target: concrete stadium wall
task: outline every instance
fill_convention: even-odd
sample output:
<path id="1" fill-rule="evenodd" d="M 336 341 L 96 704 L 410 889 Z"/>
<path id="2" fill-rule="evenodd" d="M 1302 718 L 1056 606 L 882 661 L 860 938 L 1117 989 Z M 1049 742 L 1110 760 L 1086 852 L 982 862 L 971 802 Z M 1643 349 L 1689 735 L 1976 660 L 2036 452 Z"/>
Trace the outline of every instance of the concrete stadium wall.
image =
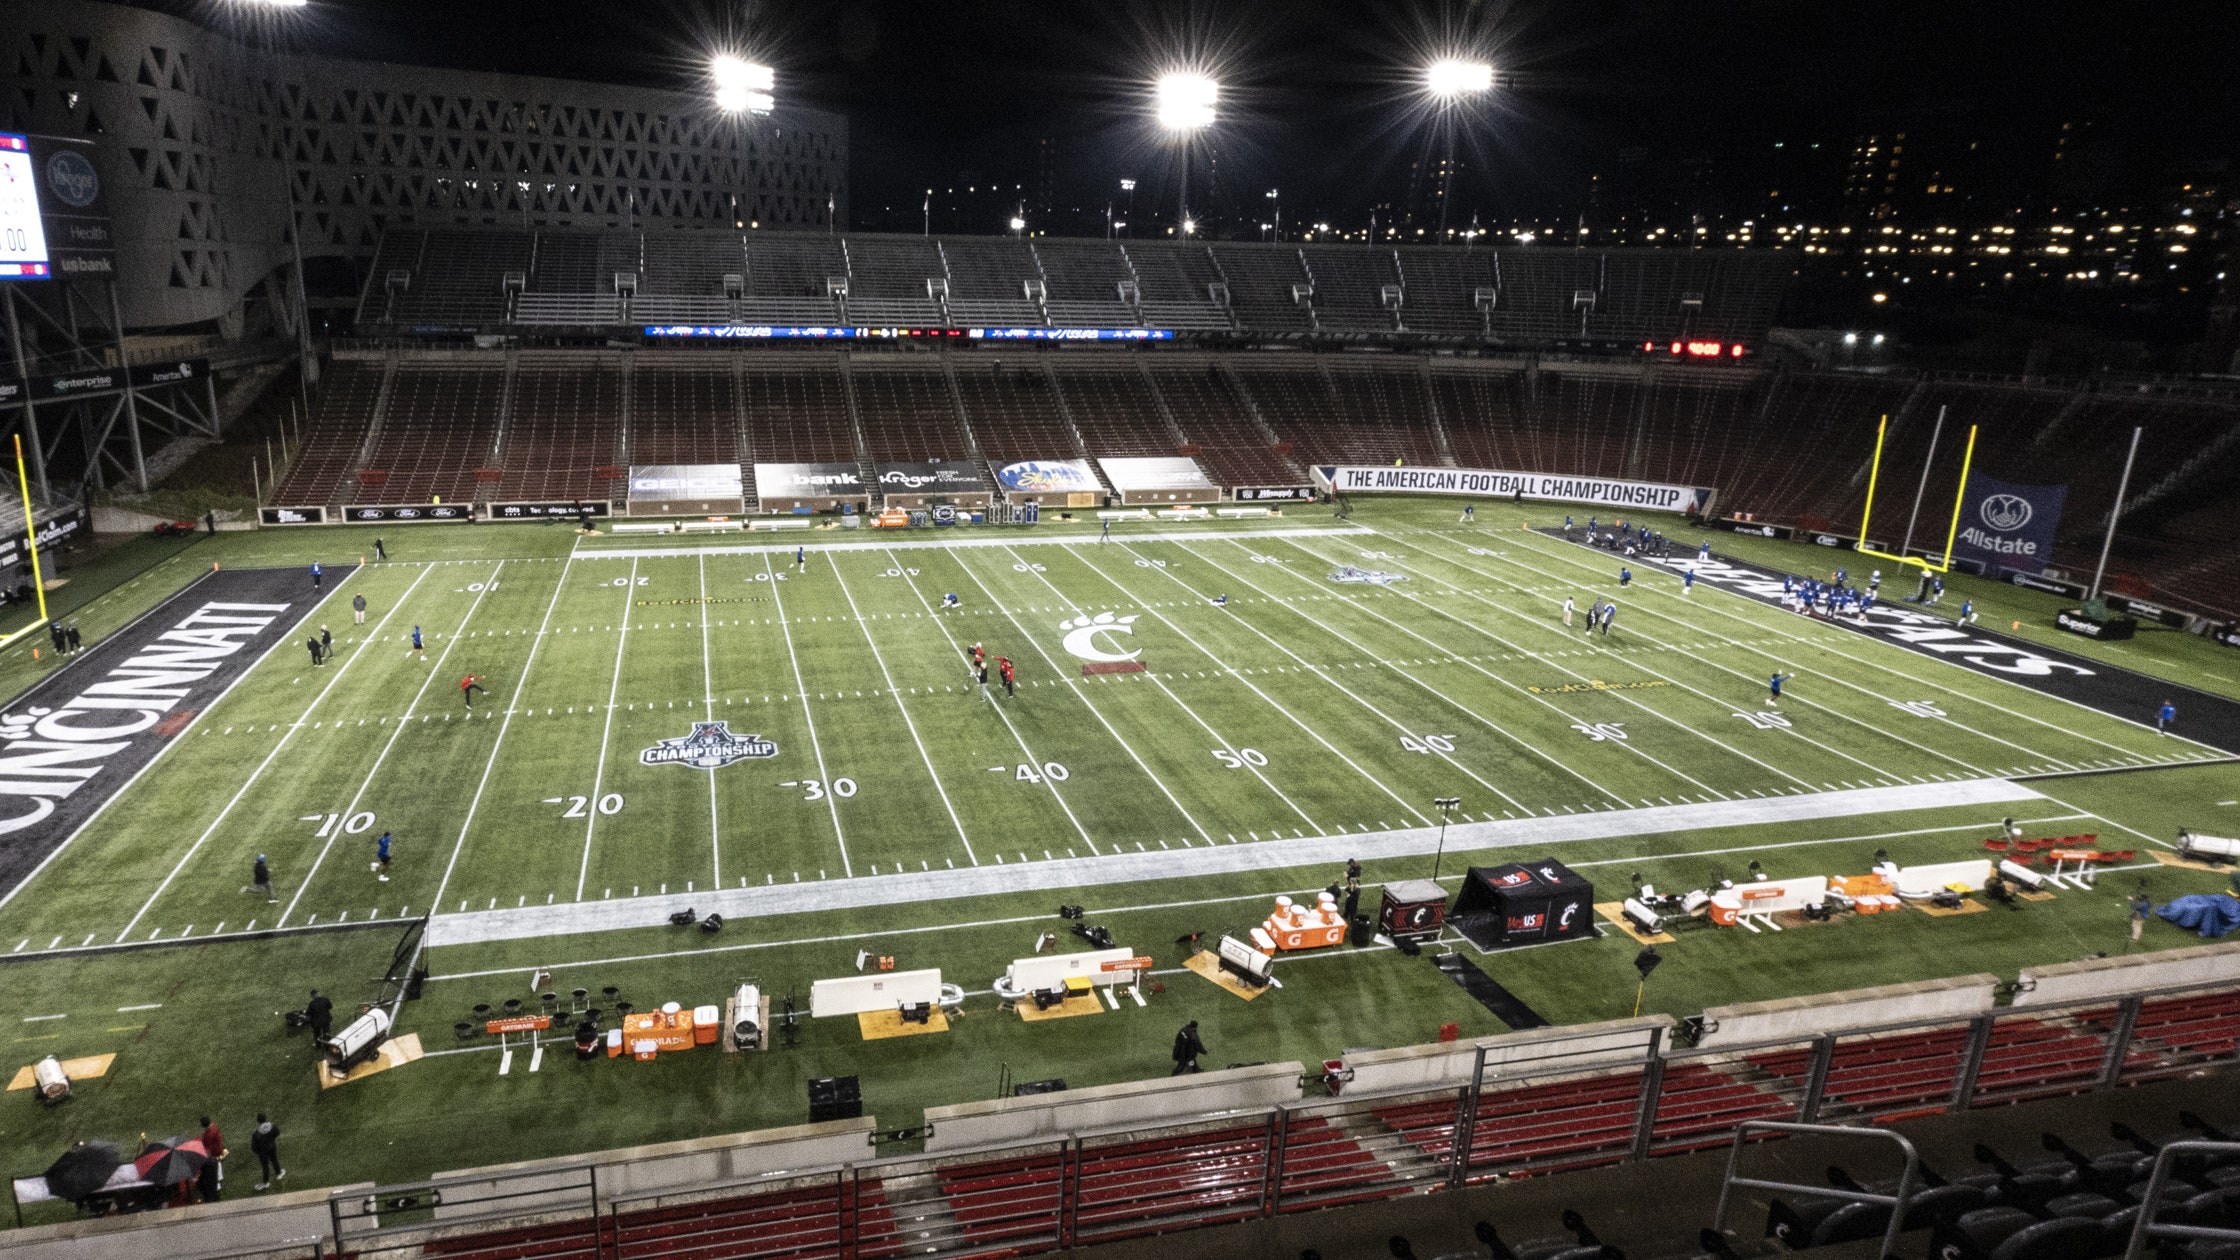
<path id="1" fill-rule="evenodd" d="M 923 1114 L 932 1131 L 924 1145 L 927 1154 L 997 1143 L 1057 1137 L 1068 1133 L 1124 1125 L 1141 1126 L 1297 1102 L 1303 1097 L 1300 1079 L 1306 1069 L 1297 1061 L 1198 1073 L 1190 1076 L 1121 1083 L 1053 1093 L 929 1108 Z"/>
<path id="2" fill-rule="evenodd" d="M 2151 989 L 2240 980 L 2240 941 L 2120 957 L 2093 959 L 2021 970 L 2012 1004 L 2016 1007 L 2120 996 Z"/>
<path id="3" fill-rule="evenodd" d="M 1368 1051 L 1347 1056 L 1345 1063 L 1354 1075 L 1344 1088 L 1350 1092 L 1381 1092 L 1461 1086 L 1471 1082 L 1479 1050 L 1486 1051 L 1487 1076 L 1519 1075 L 1538 1067 L 1559 1067 L 1565 1071 L 1647 1060 L 1652 1045 L 1665 1044 L 1676 1021 L 1669 1016 L 1659 1015 L 1537 1030 L 1465 1040 Z"/>
<path id="4" fill-rule="evenodd" d="M 1971 1019 L 1993 1009 L 1999 978 L 1986 972 L 1958 977 L 1708 1008 L 1702 1015 L 1704 1030 L 1696 1042 L 1700 1048 L 1755 1043 L 1920 1020 Z"/>
<path id="5" fill-rule="evenodd" d="M 97 1218 L 9 1231 L 0 1237 L 0 1250 L 11 1260 L 87 1260 L 91 1257 L 132 1256 L 147 1260 L 159 1260 L 305 1245 L 327 1236 L 330 1227 L 329 1196 L 335 1193 L 362 1193 L 373 1188 L 371 1183 L 223 1201 L 219 1203 L 122 1216 Z"/>
<path id="6" fill-rule="evenodd" d="M 477 1216 L 491 1209 L 475 1199 L 504 1193 L 508 1212 L 556 1211 L 584 1205 L 583 1170 L 595 1169 L 600 1202 L 655 1191 L 713 1186 L 781 1171 L 796 1171 L 866 1161 L 875 1156 L 868 1137 L 877 1128 L 875 1118 L 865 1117 L 599 1152 L 579 1157 L 525 1161 L 435 1174 L 447 1202 L 435 1211 L 436 1219 Z"/>

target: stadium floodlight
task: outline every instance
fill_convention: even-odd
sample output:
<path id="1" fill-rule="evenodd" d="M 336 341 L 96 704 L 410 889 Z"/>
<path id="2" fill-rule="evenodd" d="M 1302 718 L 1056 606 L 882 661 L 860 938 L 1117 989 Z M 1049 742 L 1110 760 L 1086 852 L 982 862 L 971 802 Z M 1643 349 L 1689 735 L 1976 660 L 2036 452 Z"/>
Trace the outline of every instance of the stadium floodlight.
<path id="1" fill-rule="evenodd" d="M 1129 178 L 1122 178 L 1119 182 L 1119 187 L 1121 191 L 1128 192 L 1133 192 L 1136 187 L 1136 180 Z"/>
<path id="2" fill-rule="evenodd" d="M 774 111 L 774 72 L 771 67 L 729 55 L 716 57 L 712 65 L 712 73 L 716 84 L 715 103 L 722 112 L 768 114 Z"/>
<path id="3" fill-rule="evenodd" d="M 309 0 L 236 0 L 237 3 L 241 3 L 249 7 L 275 9 L 297 9 L 307 7 Z"/>
<path id="4" fill-rule="evenodd" d="M 1008 224 L 1009 227 L 1014 233 L 1023 231 L 1026 226 L 1025 218 L 1015 215 L 1009 219 Z"/>
<path id="5" fill-rule="evenodd" d="M 1196 220 L 1189 218 L 1185 218 L 1182 222 L 1182 230 L 1185 235 L 1194 234 L 1197 228 Z"/>
<path id="6" fill-rule="evenodd" d="M 1452 100 L 1467 94 L 1486 92 L 1492 90 L 1494 71 L 1489 64 L 1465 61 L 1449 58 L 1433 62 L 1425 70 L 1425 81 L 1428 92 L 1443 100 Z"/>
<path id="7" fill-rule="evenodd" d="M 1155 92 L 1158 123 L 1167 130 L 1188 133 L 1210 126 L 1215 120 L 1215 107 L 1219 92 L 1218 85 L 1202 74 L 1179 72 L 1162 76 L 1156 83 Z"/>

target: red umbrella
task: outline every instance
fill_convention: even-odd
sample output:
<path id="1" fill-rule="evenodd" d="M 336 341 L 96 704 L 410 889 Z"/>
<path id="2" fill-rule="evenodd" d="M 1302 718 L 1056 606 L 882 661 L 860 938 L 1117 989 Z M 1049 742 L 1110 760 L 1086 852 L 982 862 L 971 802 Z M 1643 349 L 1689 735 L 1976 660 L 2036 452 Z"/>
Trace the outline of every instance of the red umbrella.
<path id="1" fill-rule="evenodd" d="M 199 1138 L 170 1137 L 149 1144 L 134 1161 L 134 1166 L 141 1178 L 159 1186 L 170 1186 L 193 1180 L 210 1158 Z"/>

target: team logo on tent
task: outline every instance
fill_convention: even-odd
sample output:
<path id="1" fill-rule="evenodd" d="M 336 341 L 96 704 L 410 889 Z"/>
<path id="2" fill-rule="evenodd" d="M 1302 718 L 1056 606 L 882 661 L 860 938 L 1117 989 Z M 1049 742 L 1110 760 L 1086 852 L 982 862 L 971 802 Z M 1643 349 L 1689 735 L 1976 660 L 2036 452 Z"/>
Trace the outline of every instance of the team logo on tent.
<path id="1" fill-rule="evenodd" d="M 1329 572 L 1328 579 L 1336 583 L 1386 585 L 1407 580 L 1406 575 L 1365 569 L 1350 565 L 1338 565 Z"/>
<path id="2" fill-rule="evenodd" d="M 1117 651 L 1114 645 L 1100 644 L 1098 636 L 1106 634 L 1132 635 L 1132 625 L 1140 615 L 1117 617 L 1110 611 L 1093 616 L 1084 615 L 1061 622 L 1059 629 L 1067 632 L 1062 643 L 1068 652 L 1084 660 L 1109 663 L 1130 661 L 1141 655 L 1142 649 L 1138 648 L 1122 653 Z"/>
<path id="3" fill-rule="evenodd" d="M 743 760 L 772 758 L 778 754 L 777 744 L 758 735 L 733 735 L 726 721 L 694 721 L 692 732 L 686 736 L 658 741 L 656 745 L 641 752 L 641 763 L 648 766 L 676 764 L 712 770 Z"/>
<path id="4" fill-rule="evenodd" d="M 1979 508 L 1979 515 L 1986 525 L 1996 531 L 2012 531 L 2024 527 L 2034 516 L 2034 508 L 2028 500 L 2016 495 L 2002 493 L 1985 497 Z"/>

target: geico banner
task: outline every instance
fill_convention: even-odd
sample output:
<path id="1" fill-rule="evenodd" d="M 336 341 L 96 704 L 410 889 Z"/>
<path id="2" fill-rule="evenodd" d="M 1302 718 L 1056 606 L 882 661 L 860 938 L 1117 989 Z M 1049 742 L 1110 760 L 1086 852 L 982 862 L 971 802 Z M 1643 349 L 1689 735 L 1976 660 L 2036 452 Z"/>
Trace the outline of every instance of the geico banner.
<path id="1" fill-rule="evenodd" d="M 2065 501 L 2066 485 L 2020 485 L 1978 475 L 1971 479 L 1956 537 L 1955 555 L 2004 568 L 2041 569 L 2051 558 L 2054 537 Z"/>
<path id="2" fill-rule="evenodd" d="M 1494 498 L 1521 497 L 1534 500 L 1572 502 L 1691 514 L 1701 513 L 1708 505 L 1713 493 L 1711 488 L 1498 470 L 1363 466 L 1318 466 L 1314 472 L 1338 493 L 1403 493 Z"/>

